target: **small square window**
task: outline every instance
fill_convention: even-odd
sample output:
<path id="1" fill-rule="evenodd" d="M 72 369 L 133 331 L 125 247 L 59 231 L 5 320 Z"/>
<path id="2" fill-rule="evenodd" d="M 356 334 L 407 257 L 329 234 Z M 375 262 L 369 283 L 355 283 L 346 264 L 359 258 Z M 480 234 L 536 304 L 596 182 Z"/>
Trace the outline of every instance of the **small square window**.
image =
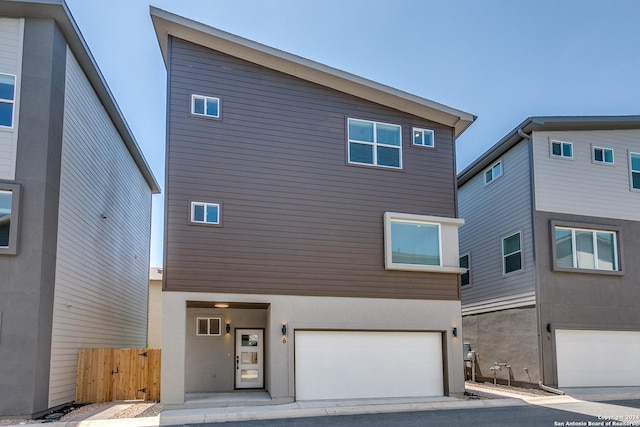
<path id="1" fill-rule="evenodd" d="M 434 143 L 435 139 L 433 130 L 416 128 L 413 128 L 413 145 L 425 147 L 434 147 Z"/>
<path id="2" fill-rule="evenodd" d="M 221 318 L 213 317 L 196 317 L 196 336 L 221 336 Z"/>
<path id="3" fill-rule="evenodd" d="M 551 156 L 565 158 L 569 159 L 573 158 L 573 154 L 572 143 L 552 140 L 551 143 Z"/>
<path id="4" fill-rule="evenodd" d="M 215 118 L 219 118 L 220 114 L 220 102 L 219 98 L 212 97 L 208 97 L 194 94 L 192 97 L 192 101 L 191 112 L 193 115 L 209 117 Z"/>
<path id="5" fill-rule="evenodd" d="M 593 146 L 593 163 L 610 164 L 614 164 L 614 153 L 613 149 L 607 148 L 597 147 Z"/>
<path id="6" fill-rule="evenodd" d="M 500 160 L 496 162 L 490 167 L 485 171 L 485 185 L 486 185 L 492 182 L 498 178 L 502 176 L 502 164 L 501 160 Z"/>
<path id="7" fill-rule="evenodd" d="M 190 221 L 193 223 L 215 225 L 220 225 L 220 204 L 214 203 L 195 202 L 191 202 L 191 217 Z"/>

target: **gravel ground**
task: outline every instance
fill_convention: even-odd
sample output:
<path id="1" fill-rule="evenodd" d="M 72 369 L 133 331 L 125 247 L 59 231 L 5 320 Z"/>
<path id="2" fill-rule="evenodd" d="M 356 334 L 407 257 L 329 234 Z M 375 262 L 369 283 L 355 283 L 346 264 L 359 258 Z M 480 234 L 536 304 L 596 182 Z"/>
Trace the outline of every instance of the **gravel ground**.
<path id="1" fill-rule="evenodd" d="M 466 383 L 475 387 L 484 389 L 488 392 L 495 391 L 502 391 L 525 396 L 539 397 L 550 396 L 554 396 L 555 394 L 536 388 L 525 388 L 496 384 L 487 382 L 483 383 L 468 382 Z M 506 397 L 502 397 L 487 395 L 480 393 L 476 393 L 475 391 L 469 393 L 477 395 L 479 397 L 489 399 L 504 398 Z"/>
<path id="2" fill-rule="evenodd" d="M 134 418 L 139 417 L 150 417 L 158 415 L 162 410 L 162 405 L 155 402 L 144 402 L 136 401 L 134 402 L 121 402 L 124 403 L 130 403 L 130 406 L 109 418 L 111 419 Z M 108 408 L 112 404 L 108 403 L 96 403 L 82 406 L 66 414 L 60 418 L 59 422 L 80 421 L 88 417 L 92 416 Z M 0 426 L 18 425 L 41 424 L 45 421 L 38 419 L 0 419 Z"/>

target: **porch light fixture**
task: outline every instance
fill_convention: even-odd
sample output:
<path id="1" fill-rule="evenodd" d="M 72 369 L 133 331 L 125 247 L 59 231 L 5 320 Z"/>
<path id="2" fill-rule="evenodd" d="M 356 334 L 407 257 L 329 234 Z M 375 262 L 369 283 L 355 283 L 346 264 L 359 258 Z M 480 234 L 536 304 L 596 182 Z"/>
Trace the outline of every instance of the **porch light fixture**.
<path id="1" fill-rule="evenodd" d="M 281 330 L 283 336 L 286 336 L 287 332 L 287 325 L 285 324 L 283 324 Z"/>
<path id="2" fill-rule="evenodd" d="M 227 334 L 229 334 L 231 330 L 231 326 L 230 323 L 227 323 L 225 329 Z"/>
<path id="3" fill-rule="evenodd" d="M 214 307 L 217 308 L 228 308 L 229 306 L 229 304 L 225 303 L 218 303 L 214 304 Z"/>
<path id="4" fill-rule="evenodd" d="M 457 337 L 458 335 L 457 327 L 453 327 L 452 329 L 452 333 L 454 337 Z"/>

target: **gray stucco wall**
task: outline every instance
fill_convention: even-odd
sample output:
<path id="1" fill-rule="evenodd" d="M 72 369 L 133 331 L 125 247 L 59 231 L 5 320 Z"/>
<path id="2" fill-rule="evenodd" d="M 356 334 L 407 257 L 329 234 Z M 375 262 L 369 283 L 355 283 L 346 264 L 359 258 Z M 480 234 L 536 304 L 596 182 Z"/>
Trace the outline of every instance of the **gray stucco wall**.
<path id="1" fill-rule="evenodd" d="M 21 224 L 18 255 L 0 257 L 0 311 L 2 315 L 2 328 L 0 334 L 0 415 L 15 414 L 31 415 L 47 409 L 51 334 L 51 320 L 55 277 L 58 203 L 64 98 L 66 43 L 55 22 L 50 19 L 26 19 L 24 39 L 19 136 L 17 150 L 16 181 L 22 188 Z"/>
<path id="2" fill-rule="evenodd" d="M 493 373 L 490 369 L 494 362 L 511 364 L 511 381 L 536 384 L 540 378 L 539 372 L 538 334 L 536 308 L 530 308 L 517 308 L 495 312 L 464 316 L 462 320 L 462 331 L 464 343 L 471 343 L 471 349 L 476 352 L 476 378 L 493 379 Z M 495 373 L 497 380 L 506 384 L 510 371 L 505 367 Z"/>
<path id="3" fill-rule="evenodd" d="M 538 296 L 542 337 L 543 378 L 546 384 L 557 385 L 553 332 L 558 329 L 640 330 L 640 311 L 637 306 L 640 299 L 640 265 L 637 261 L 637 255 L 640 251 L 640 222 L 543 212 L 536 212 L 536 234 L 537 268 L 539 292 Z M 621 275 L 613 275 L 594 272 L 579 272 L 553 271 L 551 220 L 557 221 L 559 225 L 572 225 L 590 229 L 599 227 L 619 227 L 618 241 L 619 257 L 623 271 Z M 551 328 L 551 334 L 546 331 L 547 323 Z"/>

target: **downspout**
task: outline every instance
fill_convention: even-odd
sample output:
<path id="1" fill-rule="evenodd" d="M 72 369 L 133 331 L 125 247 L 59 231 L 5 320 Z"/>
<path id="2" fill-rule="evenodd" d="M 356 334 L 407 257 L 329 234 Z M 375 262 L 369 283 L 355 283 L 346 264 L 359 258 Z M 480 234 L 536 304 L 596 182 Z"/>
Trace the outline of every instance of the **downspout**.
<path id="1" fill-rule="evenodd" d="M 557 389 L 552 388 L 543 384 L 542 381 L 543 380 L 539 380 L 538 384 L 541 389 L 549 392 L 561 395 L 565 395 L 565 392 L 562 391 Z"/>

